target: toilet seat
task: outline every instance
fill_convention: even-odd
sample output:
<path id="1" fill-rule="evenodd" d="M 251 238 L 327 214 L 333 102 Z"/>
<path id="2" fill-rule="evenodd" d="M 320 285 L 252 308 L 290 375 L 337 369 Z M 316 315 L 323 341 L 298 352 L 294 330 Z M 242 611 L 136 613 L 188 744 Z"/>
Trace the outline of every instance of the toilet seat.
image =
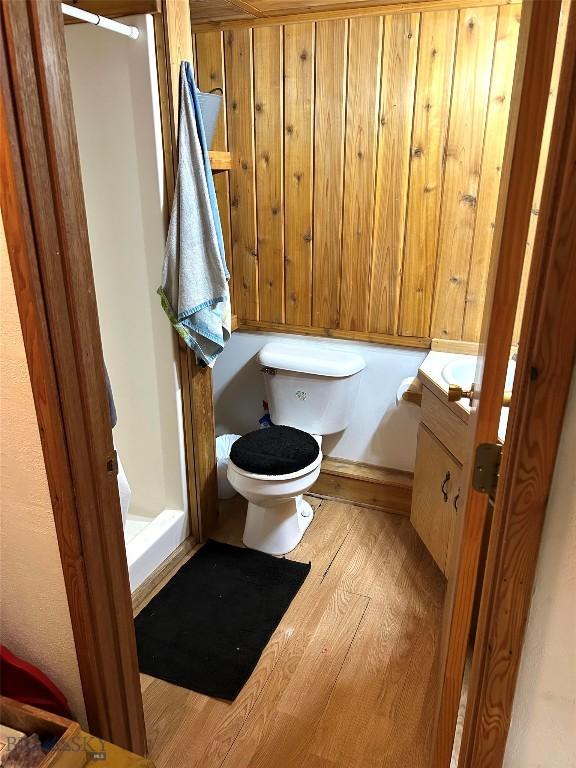
<path id="1" fill-rule="evenodd" d="M 236 465 L 230 458 L 229 465 L 232 465 L 236 473 L 242 476 L 250 479 L 268 481 L 281 481 L 295 479 L 304 475 L 308 474 L 316 468 L 321 463 L 323 456 L 321 452 L 319 452 L 318 456 L 312 463 L 301 469 L 294 472 L 281 475 L 268 475 L 258 474 L 244 470 Z"/>

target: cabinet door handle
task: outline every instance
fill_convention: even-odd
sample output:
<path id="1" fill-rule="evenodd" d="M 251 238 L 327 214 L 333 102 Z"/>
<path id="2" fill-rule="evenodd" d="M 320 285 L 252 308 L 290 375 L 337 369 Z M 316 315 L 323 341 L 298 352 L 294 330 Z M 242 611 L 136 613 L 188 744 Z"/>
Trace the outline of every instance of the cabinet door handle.
<path id="1" fill-rule="evenodd" d="M 453 505 L 456 512 L 458 511 L 458 506 L 459 502 L 460 492 L 458 492 L 455 496 L 453 500 Z"/>
<path id="2" fill-rule="evenodd" d="M 441 492 L 443 496 L 444 502 L 448 502 L 448 494 L 446 490 L 446 486 L 449 481 L 451 477 L 450 471 L 447 471 L 441 486 Z"/>

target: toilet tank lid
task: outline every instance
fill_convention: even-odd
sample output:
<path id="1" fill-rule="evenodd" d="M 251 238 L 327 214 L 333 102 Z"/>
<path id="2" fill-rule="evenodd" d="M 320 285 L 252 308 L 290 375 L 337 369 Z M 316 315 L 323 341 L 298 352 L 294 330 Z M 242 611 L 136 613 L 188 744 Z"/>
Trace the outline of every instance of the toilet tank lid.
<path id="1" fill-rule="evenodd" d="M 303 342 L 296 344 L 270 342 L 263 346 L 259 354 L 259 363 L 265 367 L 337 378 L 347 377 L 357 373 L 365 368 L 365 359 L 358 354 L 327 347 L 323 343 Z"/>

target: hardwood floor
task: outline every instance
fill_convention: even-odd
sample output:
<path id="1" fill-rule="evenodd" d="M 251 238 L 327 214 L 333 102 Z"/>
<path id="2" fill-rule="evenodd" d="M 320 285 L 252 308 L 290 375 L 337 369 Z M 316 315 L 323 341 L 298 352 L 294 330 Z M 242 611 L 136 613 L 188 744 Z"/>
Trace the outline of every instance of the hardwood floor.
<path id="1" fill-rule="evenodd" d="M 143 675 L 142 686 L 150 757 L 158 767 L 217 768 L 426 768 L 437 675 L 436 658 L 445 581 L 405 517 L 334 501 L 309 498 L 316 509 L 315 518 L 299 547 L 288 557 L 313 563 L 311 573 L 272 637 L 247 685 L 233 703 L 213 699 Z M 244 519 L 243 501 L 238 497 L 222 506 L 220 527 L 214 538 L 240 545 Z"/>

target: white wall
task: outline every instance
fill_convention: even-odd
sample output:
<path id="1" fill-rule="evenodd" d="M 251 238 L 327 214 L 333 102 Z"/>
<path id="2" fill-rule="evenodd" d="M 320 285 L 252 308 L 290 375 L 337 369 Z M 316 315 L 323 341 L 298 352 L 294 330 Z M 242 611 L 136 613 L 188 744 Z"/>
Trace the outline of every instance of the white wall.
<path id="1" fill-rule="evenodd" d="M 131 513 L 151 517 L 165 509 L 185 509 L 183 450 L 180 403 L 174 353 L 174 334 L 156 293 L 161 274 L 165 236 L 162 146 L 152 17 L 135 16 L 125 20 L 139 28 L 141 34 L 137 41 L 86 24 L 68 25 L 65 30 L 101 330 L 104 352 L 119 417 L 113 436 L 133 491 Z"/>
<path id="2" fill-rule="evenodd" d="M 576 764 L 576 456 L 576 375 L 575 371 L 549 499 L 537 567 L 535 584 L 522 657 L 504 763 L 505 768 L 574 768 Z"/>
<path id="3" fill-rule="evenodd" d="M 86 716 L 69 611 L 51 503 L 32 392 L 1 219 L 0 220 L 0 357 L 1 363 L 0 390 L 0 642 L 17 655 L 38 667 L 52 679 L 64 693 L 75 717 L 86 727 Z"/>
<path id="4" fill-rule="evenodd" d="M 326 437 L 322 443 L 325 455 L 381 466 L 413 471 L 417 431 L 420 409 L 416 406 L 404 403 L 397 409 L 395 401 L 396 392 L 402 379 L 416 375 L 419 366 L 426 356 L 425 351 L 350 341 L 315 339 L 318 343 L 331 347 L 353 351 L 362 355 L 366 362 L 357 399 L 353 406 L 350 425 L 342 434 Z M 238 331 L 233 333 L 231 339 L 214 366 L 215 411 L 217 434 L 231 432 L 242 434 L 258 428 L 258 420 L 263 412 L 264 386 L 257 357 L 260 348 L 270 340 L 297 343 L 302 337 L 280 334 L 257 333 Z"/>

